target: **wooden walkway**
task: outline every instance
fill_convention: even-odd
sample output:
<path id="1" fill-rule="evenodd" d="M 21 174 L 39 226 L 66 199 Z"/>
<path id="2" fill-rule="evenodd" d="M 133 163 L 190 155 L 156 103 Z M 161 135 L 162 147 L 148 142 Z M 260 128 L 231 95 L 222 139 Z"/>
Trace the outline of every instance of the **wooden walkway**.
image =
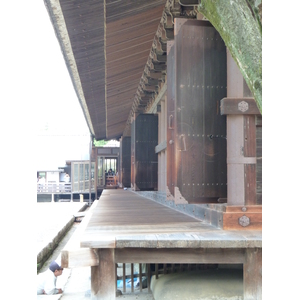
<path id="1" fill-rule="evenodd" d="M 185 214 L 129 191 L 119 190 L 104 190 L 90 220 L 81 240 L 81 247 L 98 248 L 122 248 L 126 247 L 159 248 L 175 248 L 182 247 L 197 248 L 201 247 L 212 248 L 220 248 L 261 247 L 261 231 L 224 231 Z"/>
<path id="2" fill-rule="evenodd" d="M 225 231 L 204 223 L 192 217 L 127 190 L 104 190 L 90 217 L 86 227 L 80 238 L 80 252 L 65 251 L 62 256 L 66 264 L 72 265 L 71 259 L 75 260 L 73 265 L 82 266 L 87 262 L 91 267 L 91 287 L 92 299 L 115 299 L 116 288 L 115 283 L 116 274 L 115 263 L 146 263 L 217 264 L 244 264 L 244 299 L 252 299 L 251 297 L 257 295 L 257 290 L 261 288 L 261 276 L 262 236 L 261 231 L 246 230 L 242 231 Z M 250 279 L 248 274 L 252 274 Z"/>
<path id="3" fill-rule="evenodd" d="M 81 241 L 81 247 L 100 248 L 114 248 L 118 247 L 118 243 L 127 236 L 133 236 L 133 241 L 137 239 L 138 235 L 142 235 L 142 239 L 145 240 L 145 233 L 150 239 L 152 235 L 166 233 L 199 231 L 202 228 L 209 228 L 209 226 L 203 224 L 198 220 L 182 213 L 176 211 L 146 198 L 140 196 L 133 192 L 121 190 L 104 190 L 97 206 L 94 210 L 93 214 Z"/>

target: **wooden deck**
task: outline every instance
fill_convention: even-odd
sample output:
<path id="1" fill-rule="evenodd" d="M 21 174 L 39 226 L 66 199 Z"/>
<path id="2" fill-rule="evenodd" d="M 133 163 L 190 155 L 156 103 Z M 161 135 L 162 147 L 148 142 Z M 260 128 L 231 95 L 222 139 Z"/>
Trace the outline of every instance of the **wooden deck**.
<path id="1" fill-rule="evenodd" d="M 262 236 L 261 231 L 246 230 L 242 231 L 225 231 L 206 224 L 192 217 L 127 190 L 104 190 L 93 212 L 80 240 L 81 250 L 85 248 L 95 256 L 87 261 L 91 261 L 92 299 L 114 299 L 116 290 L 114 283 L 115 277 L 115 263 L 192 263 L 205 264 L 209 263 L 234 264 L 244 264 L 244 299 L 251 299 L 258 294 L 257 289 L 261 289 L 261 258 Z M 65 257 L 70 260 L 72 256 L 70 252 Z M 255 275 L 249 278 L 250 273 Z"/>
<path id="2" fill-rule="evenodd" d="M 126 247 L 159 248 L 171 248 L 186 247 L 197 248 L 201 247 L 212 248 L 234 248 L 261 247 L 261 231 L 224 231 L 185 214 L 129 191 L 119 190 L 104 190 L 81 240 L 81 247 L 98 248 L 122 248 Z"/>

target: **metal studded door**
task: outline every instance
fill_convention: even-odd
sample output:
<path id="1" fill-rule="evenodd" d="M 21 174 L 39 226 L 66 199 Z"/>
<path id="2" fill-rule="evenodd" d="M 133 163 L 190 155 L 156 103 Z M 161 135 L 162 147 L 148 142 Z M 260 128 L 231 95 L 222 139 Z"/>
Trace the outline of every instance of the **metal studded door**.
<path id="1" fill-rule="evenodd" d="M 132 153 L 134 153 L 133 163 L 134 173 L 132 184 L 134 190 L 157 190 L 158 166 L 158 156 L 155 152 L 155 148 L 158 143 L 158 116 L 153 114 L 139 114 L 133 124 L 134 128 L 131 129 L 134 130 L 134 140 L 132 140 Z M 133 135 L 131 135 L 131 139 L 133 139 Z"/>
<path id="2" fill-rule="evenodd" d="M 226 86 L 227 82 L 226 73 L 226 47 L 219 34 L 209 22 L 205 21 L 176 19 L 175 24 L 175 60 L 176 78 L 175 82 L 176 130 L 174 144 L 175 153 L 174 162 L 177 177 L 176 182 L 180 197 L 191 203 L 201 203 L 216 202 L 218 198 L 226 197 L 227 191 L 226 185 L 227 179 L 226 150 L 226 118 L 219 114 L 220 100 L 226 96 Z"/>

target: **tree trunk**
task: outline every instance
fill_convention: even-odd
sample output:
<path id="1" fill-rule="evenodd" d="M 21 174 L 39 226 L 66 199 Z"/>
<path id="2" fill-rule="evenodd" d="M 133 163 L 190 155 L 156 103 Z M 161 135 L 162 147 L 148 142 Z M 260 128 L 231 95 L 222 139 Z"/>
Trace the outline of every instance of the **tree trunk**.
<path id="1" fill-rule="evenodd" d="M 248 86 L 251 91 L 261 113 L 262 113 L 262 36 L 260 22 L 257 17 L 257 13 L 253 9 L 253 5 L 246 0 L 201 0 L 201 4 L 199 4 L 198 9 L 212 24 L 220 34 L 231 54 L 233 58 L 236 62 Z"/>

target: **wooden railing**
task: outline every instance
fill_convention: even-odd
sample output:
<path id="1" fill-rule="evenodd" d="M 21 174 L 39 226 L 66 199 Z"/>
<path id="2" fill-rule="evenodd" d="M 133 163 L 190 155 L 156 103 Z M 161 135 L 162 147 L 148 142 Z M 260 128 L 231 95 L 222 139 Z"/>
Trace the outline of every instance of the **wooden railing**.
<path id="1" fill-rule="evenodd" d="M 151 275 L 150 264 L 146 264 L 146 272 L 142 273 L 142 264 L 138 264 L 139 268 L 138 272 L 134 272 L 134 264 L 132 263 L 130 264 L 126 263 L 128 264 L 122 263 L 124 264 L 116 264 L 116 272 L 117 276 L 116 281 L 116 289 L 122 290 L 123 293 L 129 292 L 133 293 L 135 289 L 141 292 L 143 291 L 143 280 L 144 282 L 144 287 L 148 287 L 148 292 L 150 292 L 150 283 Z M 126 266 L 130 266 L 130 274 L 126 274 Z M 118 273 L 118 268 L 122 268 L 122 273 L 121 276 L 119 271 Z"/>
<path id="2" fill-rule="evenodd" d="M 218 264 L 144 264 L 146 267 L 143 273 L 143 268 L 141 263 L 137 264 L 130 263 L 132 264 L 125 263 L 121 264 L 116 264 L 116 289 L 128 294 L 138 291 L 143 292 L 143 289 L 147 288 L 148 293 L 151 293 L 150 285 L 151 277 L 154 276 L 158 279 L 159 274 L 182 273 L 180 272 L 195 270 L 212 269 L 216 269 L 218 266 Z M 134 272 L 134 265 L 140 266 L 138 272 Z M 129 274 L 126 274 L 126 269 L 129 269 L 129 265 L 130 267 Z M 122 274 L 120 273 L 122 268 Z"/>
<path id="3" fill-rule="evenodd" d="M 72 191 L 72 187 L 71 183 L 66 183 L 62 182 L 60 183 L 48 183 L 40 184 L 42 183 L 37 183 L 37 193 L 42 194 L 56 194 L 71 193 Z"/>
<path id="4" fill-rule="evenodd" d="M 89 180 L 82 180 L 78 181 L 74 181 L 73 184 L 73 188 L 72 192 L 75 193 L 89 192 Z M 91 182 L 91 191 L 94 191 L 94 179 L 92 179 Z"/>

